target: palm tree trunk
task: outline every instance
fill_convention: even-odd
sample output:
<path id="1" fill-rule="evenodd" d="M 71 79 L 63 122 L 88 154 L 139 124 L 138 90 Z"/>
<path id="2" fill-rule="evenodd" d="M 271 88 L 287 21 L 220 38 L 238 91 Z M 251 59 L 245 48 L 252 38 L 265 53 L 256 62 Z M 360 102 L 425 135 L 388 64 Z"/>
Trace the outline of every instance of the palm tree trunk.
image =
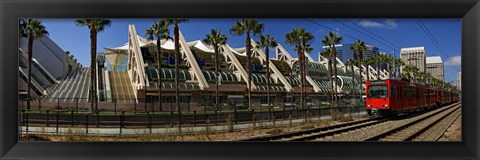
<path id="1" fill-rule="evenodd" d="M 400 77 L 402 72 L 401 71 L 402 66 L 400 65 L 399 64 L 398 74 Z"/>
<path id="2" fill-rule="evenodd" d="M 370 71 L 369 64 L 365 64 L 367 72 L 367 81 L 370 81 L 370 79 L 369 75 Z"/>
<path id="3" fill-rule="evenodd" d="M 352 78 L 352 103 L 351 101 L 352 105 L 351 104 L 352 108 L 350 110 L 350 119 L 352 116 L 352 111 L 351 111 L 354 106 L 354 101 L 355 103 L 354 99 L 355 95 L 354 91 L 355 85 L 355 81 L 354 83 L 355 79 L 354 66 L 354 64 L 351 64 Z"/>
<path id="4" fill-rule="evenodd" d="M 266 62 L 267 70 L 266 68 L 267 72 L 267 107 L 270 108 L 270 74 L 269 59 L 269 49 L 267 45 L 265 50 L 266 58 Z"/>
<path id="5" fill-rule="evenodd" d="M 388 78 L 391 78 L 392 72 L 391 74 L 390 62 L 387 62 L 387 66 Z"/>
<path id="6" fill-rule="evenodd" d="M 162 91 L 161 86 L 162 88 L 161 74 L 162 70 L 161 69 L 161 63 L 163 56 L 161 50 L 161 42 L 159 37 L 157 40 L 157 51 L 158 49 L 157 60 L 158 76 L 158 89 L 159 99 L 159 103 L 160 111 L 163 111 L 162 100 Z"/>
<path id="7" fill-rule="evenodd" d="M 302 104 L 304 105 L 303 108 L 305 107 L 306 103 L 306 96 L 307 98 L 306 89 L 306 67 L 308 62 L 307 61 L 307 57 L 306 59 L 305 53 L 306 52 L 302 51 L 302 79 L 304 85 L 305 83 L 305 86 L 303 86 L 302 91 L 303 96 L 302 97 Z"/>
<path id="8" fill-rule="evenodd" d="M 331 54 L 328 60 L 328 65 L 329 75 L 331 86 L 332 91 L 330 92 L 331 94 L 331 98 L 330 102 L 331 101 L 330 105 L 333 105 L 334 97 L 334 86 L 333 77 L 332 62 L 332 57 Z"/>
<path id="9" fill-rule="evenodd" d="M 359 99 L 361 100 L 362 97 L 361 97 L 363 93 L 362 89 L 363 83 L 363 77 L 362 72 L 363 74 L 362 70 L 363 71 L 361 63 L 361 53 L 360 51 L 357 55 L 357 65 L 359 69 L 359 75 L 360 73 L 359 82 L 360 82 L 359 85 L 359 92 L 360 90 Z"/>
<path id="10" fill-rule="evenodd" d="M 174 27 L 175 46 L 175 74 L 176 94 L 176 100 L 177 112 L 180 113 L 181 113 L 180 103 L 179 88 L 179 70 L 180 56 L 179 39 L 179 31 L 178 24 L 175 24 Z"/>
<path id="11" fill-rule="evenodd" d="M 378 60 L 376 63 L 377 80 L 381 79 L 380 78 L 379 67 L 380 64 Z"/>
<path id="12" fill-rule="evenodd" d="M 219 110 L 219 82 L 221 77 L 218 66 L 218 57 L 219 59 L 218 54 L 219 54 L 218 47 L 217 45 L 214 45 L 215 53 L 215 70 L 217 82 L 216 87 L 216 110 Z"/>
<path id="13" fill-rule="evenodd" d="M 28 76 L 27 93 L 27 110 L 31 110 L 30 109 L 31 93 L 30 95 L 32 85 L 31 82 L 32 75 L 32 71 L 31 67 L 33 56 L 33 36 L 30 32 L 28 39 L 28 60 Z"/>
<path id="14" fill-rule="evenodd" d="M 300 96 L 301 104 L 301 108 L 304 109 L 304 91 L 305 87 L 304 74 L 304 54 L 302 54 L 302 51 L 301 46 L 298 42 L 297 46 L 297 50 L 299 58 L 300 68 L 300 76 L 302 85 L 301 88 L 301 98 Z"/>
<path id="15" fill-rule="evenodd" d="M 94 111 L 94 113 L 97 109 L 97 102 L 96 104 L 97 99 L 96 94 L 97 94 L 96 89 L 96 52 L 97 36 L 97 32 L 95 27 L 94 25 L 90 31 L 91 47 L 91 96 L 90 94 L 91 102 L 91 111 Z"/>
<path id="16" fill-rule="evenodd" d="M 251 45 L 250 36 L 250 32 L 247 32 L 246 37 L 246 46 L 247 60 L 246 64 L 247 64 L 248 79 L 248 106 L 249 110 L 252 110 L 251 92 L 251 80 L 252 74 L 251 57 Z"/>
<path id="17" fill-rule="evenodd" d="M 333 55 L 333 62 L 334 80 L 335 89 L 334 92 L 334 99 L 335 107 L 338 107 L 336 106 L 337 104 L 338 99 L 337 90 L 337 85 L 336 81 L 337 73 L 337 66 L 336 55 L 337 57 L 336 49 L 335 45 L 332 45 L 333 51 L 332 49 Z"/>

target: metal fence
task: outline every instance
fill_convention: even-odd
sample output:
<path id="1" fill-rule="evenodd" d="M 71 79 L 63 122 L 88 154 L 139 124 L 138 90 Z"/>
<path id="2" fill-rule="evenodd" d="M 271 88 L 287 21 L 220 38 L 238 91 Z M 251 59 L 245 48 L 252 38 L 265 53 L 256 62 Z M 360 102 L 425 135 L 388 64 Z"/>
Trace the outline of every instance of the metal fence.
<path id="1" fill-rule="evenodd" d="M 38 127 L 47 127 L 54 128 L 52 132 L 56 134 L 61 133 L 66 134 L 60 128 L 69 127 L 83 128 L 83 134 L 90 134 L 88 128 L 118 128 L 120 136 L 122 133 L 122 129 L 129 128 L 147 128 L 145 129 L 172 127 L 179 127 L 177 128 L 196 126 L 219 125 L 224 125 L 228 123 L 238 124 L 293 119 L 303 119 L 307 122 L 312 118 L 318 118 L 328 116 L 332 116 L 332 109 L 336 109 L 344 114 L 357 115 L 365 110 L 363 106 L 358 105 L 354 107 L 343 107 L 331 108 L 331 106 L 315 108 L 308 108 L 302 109 L 297 107 L 291 108 L 273 108 L 262 111 L 250 110 L 234 110 L 230 112 L 209 111 L 204 113 L 195 111 L 188 113 L 176 112 L 172 111 L 168 112 L 152 112 L 148 111 L 143 113 L 128 111 L 112 112 L 98 111 L 91 113 L 87 113 L 77 112 L 73 110 L 47 110 L 43 111 L 31 110 L 19 110 L 19 125 L 25 129 L 19 131 L 22 133 L 31 133 L 28 128 L 33 126 Z"/>
<path id="2" fill-rule="evenodd" d="M 305 101 L 303 106 L 301 103 L 301 97 L 297 95 L 293 96 L 288 96 L 280 98 L 270 97 L 270 105 L 268 105 L 268 97 L 264 96 L 252 96 L 252 107 L 248 108 L 248 98 L 241 98 L 233 99 L 226 96 L 220 96 L 217 107 L 215 96 L 209 95 L 204 95 L 199 99 L 193 100 L 189 97 L 183 96 L 181 97 L 179 106 L 177 106 L 174 96 L 166 96 L 161 99 L 124 98 L 114 99 L 105 99 L 105 101 L 97 101 L 96 109 L 87 98 L 60 98 L 38 99 L 30 99 L 30 108 L 27 105 L 28 98 L 19 99 L 18 106 L 18 110 L 36 110 L 40 112 L 49 110 L 70 111 L 80 112 L 87 111 L 115 112 L 115 113 L 123 111 L 137 113 L 154 112 L 172 112 L 193 113 L 193 111 L 206 113 L 214 111 L 223 112 L 232 112 L 238 110 L 250 110 L 265 111 L 270 109 L 293 108 L 297 108 L 306 109 L 331 107 L 333 105 L 343 107 L 365 105 L 358 96 L 341 96 L 335 104 L 331 104 L 331 97 L 327 95 L 321 95 L 311 94 L 305 96 Z"/>

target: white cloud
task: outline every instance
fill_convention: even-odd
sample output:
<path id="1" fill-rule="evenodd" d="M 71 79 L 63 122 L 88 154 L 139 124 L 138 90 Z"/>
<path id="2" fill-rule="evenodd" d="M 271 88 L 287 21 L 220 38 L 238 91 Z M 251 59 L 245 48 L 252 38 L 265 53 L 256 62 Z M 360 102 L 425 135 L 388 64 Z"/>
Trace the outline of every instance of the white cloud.
<path id="1" fill-rule="evenodd" d="M 386 24 L 387 28 L 393 29 L 393 28 L 397 27 L 397 25 L 395 21 L 395 19 L 387 19 L 383 22 Z"/>
<path id="2" fill-rule="evenodd" d="M 370 20 L 362 20 L 359 22 L 359 26 L 360 25 L 364 27 L 373 27 L 382 28 L 384 25 L 380 23 Z"/>
<path id="3" fill-rule="evenodd" d="M 362 19 L 358 24 L 364 27 L 368 27 L 381 28 L 393 29 L 393 28 L 397 27 L 397 22 L 396 24 L 395 19 L 387 19 L 382 22 L 379 22 L 371 20 L 366 19 Z"/>
<path id="4" fill-rule="evenodd" d="M 340 34 L 339 31 L 340 33 L 340 28 L 334 28 L 335 32 L 335 33 Z"/>
<path id="5" fill-rule="evenodd" d="M 445 60 L 445 65 L 448 66 L 460 66 L 461 64 L 461 56 L 452 56 L 454 57 L 450 57 L 446 62 Z"/>

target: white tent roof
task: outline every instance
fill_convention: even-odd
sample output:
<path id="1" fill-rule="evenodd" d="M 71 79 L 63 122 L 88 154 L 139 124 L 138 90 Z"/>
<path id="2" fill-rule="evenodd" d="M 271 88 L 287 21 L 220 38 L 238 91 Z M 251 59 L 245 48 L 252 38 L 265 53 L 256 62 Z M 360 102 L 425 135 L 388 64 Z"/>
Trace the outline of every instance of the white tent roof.
<path id="1" fill-rule="evenodd" d="M 198 40 L 190 42 L 189 42 L 186 44 L 190 47 L 194 47 L 205 52 L 215 53 L 214 52 L 214 50 L 209 47 L 210 46 L 205 45 L 202 41 Z"/>
<path id="2" fill-rule="evenodd" d="M 227 47 L 234 53 L 241 56 L 246 56 L 246 51 L 245 53 L 246 49 L 244 48 L 233 48 L 227 44 Z"/>
<path id="3" fill-rule="evenodd" d="M 187 45 L 190 47 L 194 47 L 200 50 L 207 52 L 213 53 L 215 51 L 209 46 L 205 45 L 202 41 L 198 40 L 194 40 L 196 41 L 187 42 Z M 170 50 L 174 50 L 175 48 L 174 42 L 170 39 L 167 40 L 163 39 L 161 41 L 161 48 L 163 49 Z M 148 45 L 156 45 L 156 41 L 151 41 L 140 36 L 138 36 L 140 48 Z M 127 42 L 124 46 L 113 48 L 105 48 L 108 50 L 128 50 L 128 44 Z M 233 48 L 232 51 L 234 50 Z"/>

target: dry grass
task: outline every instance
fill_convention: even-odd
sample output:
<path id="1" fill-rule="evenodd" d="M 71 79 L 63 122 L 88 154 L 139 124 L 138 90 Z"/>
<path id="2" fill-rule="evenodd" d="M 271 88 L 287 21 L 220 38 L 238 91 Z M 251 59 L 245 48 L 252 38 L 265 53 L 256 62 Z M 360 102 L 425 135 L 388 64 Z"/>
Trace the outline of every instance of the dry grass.
<path id="1" fill-rule="evenodd" d="M 461 115 L 460 117 L 456 119 L 439 140 L 440 141 L 462 141 L 462 136 L 461 119 Z"/>
<path id="2" fill-rule="evenodd" d="M 309 121 L 309 123 L 296 124 L 292 124 L 292 118 L 290 114 L 287 123 L 283 124 L 275 124 L 275 127 L 270 128 L 266 128 L 266 126 L 260 126 L 256 127 L 253 125 L 255 129 L 238 131 L 240 130 L 233 130 L 232 126 L 227 125 L 227 129 L 232 129 L 227 131 L 229 132 L 213 133 L 211 129 L 210 121 L 207 119 L 205 127 L 200 133 L 196 133 L 191 129 L 184 129 L 182 135 L 177 134 L 179 133 L 178 128 L 173 128 L 162 134 L 152 134 L 145 130 L 144 133 L 137 133 L 142 136 L 103 136 L 96 134 L 87 135 L 77 134 L 81 131 L 73 129 L 67 131 L 72 135 L 44 135 L 41 137 L 53 141 L 156 141 L 160 142 L 177 141 L 232 141 L 254 137 L 296 131 L 337 124 L 342 122 L 330 120 L 324 120 L 317 122 Z M 367 119 L 363 117 L 354 117 L 353 120 Z M 228 119 L 231 119 L 230 115 L 227 119 L 227 123 L 228 125 Z"/>

